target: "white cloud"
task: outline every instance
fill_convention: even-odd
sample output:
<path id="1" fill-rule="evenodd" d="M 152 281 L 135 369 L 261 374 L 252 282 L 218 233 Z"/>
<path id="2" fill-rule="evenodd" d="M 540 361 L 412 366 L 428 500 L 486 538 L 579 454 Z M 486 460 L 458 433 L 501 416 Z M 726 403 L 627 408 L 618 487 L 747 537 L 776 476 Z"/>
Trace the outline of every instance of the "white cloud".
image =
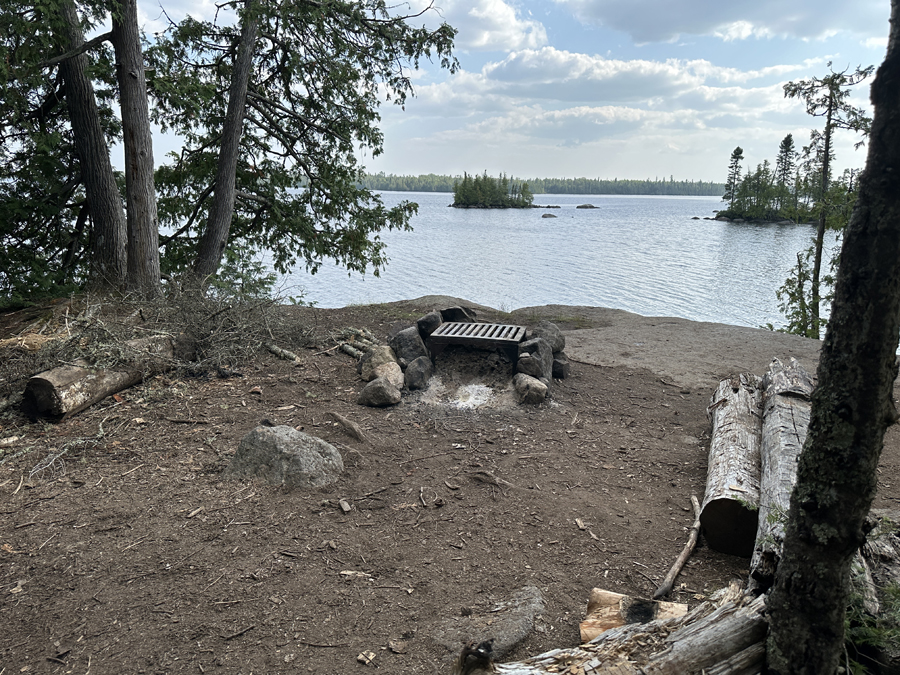
<path id="1" fill-rule="evenodd" d="M 669 0 L 554 0 L 558 4 L 566 6 L 582 21 L 594 23 L 627 33 L 639 42 L 662 42 L 675 40 L 679 35 L 715 35 L 727 40 L 780 36 L 788 36 L 809 39 L 825 38 L 840 31 L 848 31 L 867 36 L 888 34 L 889 3 L 878 0 L 737 0 L 695 0 L 689 3 Z"/>
<path id="2" fill-rule="evenodd" d="M 428 24 L 434 24 L 437 18 L 446 22 L 458 30 L 455 46 L 458 51 L 504 51 L 539 47 L 547 43 L 547 36 L 545 28 L 539 21 L 521 16 L 520 11 L 512 4 L 504 0 L 437 0 L 434 11 L 424 14 Z M 426 0 L 414 0 L 410 3 L 414 11 L 421 11 L 427 4 Z"/>

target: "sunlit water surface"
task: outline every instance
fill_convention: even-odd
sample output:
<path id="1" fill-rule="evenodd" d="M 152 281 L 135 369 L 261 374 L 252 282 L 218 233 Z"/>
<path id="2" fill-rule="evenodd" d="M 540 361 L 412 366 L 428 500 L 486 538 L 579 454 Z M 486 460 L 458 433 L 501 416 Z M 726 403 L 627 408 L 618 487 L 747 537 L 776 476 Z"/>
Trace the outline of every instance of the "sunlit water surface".
<path id="1" fill-rule="evenodd" d="M 447 208 L 453 196 L 439 193 L 383 193 L 383 198 L 388 207 L 406 199 L 419 203 L 419 214 L 412 219 L 413 232 L 384 232 L 390 262 L 380 276 L 352 274 L 328 263 L 314 276 L 299 269 L 282 279 L 281 291 L 292 296 L 302 291 L 305 300 L 323 307 L 341 307 L 350 304 L 390 302 L 435 294 L 455 296 L 503 310 L 548 304 L 583 305 L 616 308 L 648 316 L 665 316 L 757 327 L 769 323 L 783 325 L 775 293 L 796 263 L 796 254 L 810 244 L 814 228 L 806 225 L 736 224 L 691 218 L 710 216 L 723 205 L 718 197 L 605 196 L 593 195 L 537 195 L 536 203 L 561 205 L 559 210 L 470 210 Z M 594 204 L 596 209 L 575 209 L 579 204 Z M 541 218 L 544 213 L 552 213 L 558 218 Z"/>

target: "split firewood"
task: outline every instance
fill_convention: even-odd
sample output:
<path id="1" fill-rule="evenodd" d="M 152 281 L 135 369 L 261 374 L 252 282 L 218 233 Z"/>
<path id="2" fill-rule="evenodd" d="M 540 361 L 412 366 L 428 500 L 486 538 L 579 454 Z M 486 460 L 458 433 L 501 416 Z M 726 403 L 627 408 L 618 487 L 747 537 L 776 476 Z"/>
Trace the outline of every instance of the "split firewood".
<path id="1" fill-rule="evenodd" d="M 784 526 L 789 508 L 790 496 L 796 481 L 797 462 L 807 433 L 811 407 L 810 398 L 815 385 L 812 377 L 793 357 L 786 366 L 778 359 L 773 360 L 763 380 L 763 411 L 761 449 L 761 469 L 759 519 L 751 565 L 751 585 L 765 592 L 774 583 L 775 571 L 781 556 L 784 534 Z"/>
<path id="2" fill-rule="evenodd" d="M 595 588 L 591 592 L 585 618 L 580 624 L 580 635 L 582 642 L 589 642 L 605 631 L 631 623 L 646 623 L 653 620 L 682 616 L 688 612 L 688 606 L 684 604 L 643 599 Z"/>
<path id="3" fill-rule="evenodd" d="M 761 423 L 760 418 L 761 390 L 761 378 L 748 372 L 720 382 L 708 409 L 712 422 L 706 491 L 702 505 L 700 519 L 706 540 L 711 548 L 728 554 L 750 557 L 753 551 L 758 522 Z"/>
<path id="4" fill-rule="evenodd" d="M 652 596 L 653 600 L 657 600 L 669 594 L 673 587 L 676 578 L 683 568 L 695 547 L 699 537 L 699 533 L 701 525 L 700 518 L 700 505 L 695 495 L 691 495 L 691 501 L 695 517 L 695 520 L 690 530 L 688 541 L 686 545 L 678 557 L 662 583 Z"/>
<path id="5" fill-rule="evenodd" d="M 83 410 L 109 396 L 141 382 L 147 374 L 163 372 L 171 366 L 174 356 L 173 340 L 167 336 L 154 336 L 130 341 L 125 344 L 136 354 L 132 365 L 124 365 L 114 370 L 95 370 L 85 361 L 81 360 L 72 365 L 58 367 L 34 376 L 28 381 L 23 396 L 23 408 L 36 415 L 57 419 L 65 418 Z"/>

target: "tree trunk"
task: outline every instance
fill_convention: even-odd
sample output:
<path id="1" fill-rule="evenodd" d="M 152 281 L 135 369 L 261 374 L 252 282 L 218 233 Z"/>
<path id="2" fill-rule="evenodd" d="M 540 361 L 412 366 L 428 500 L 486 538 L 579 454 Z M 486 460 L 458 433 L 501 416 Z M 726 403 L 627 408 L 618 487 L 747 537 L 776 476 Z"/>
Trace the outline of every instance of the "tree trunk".
<path id="1" fill-rule="evenodd" d="M 814 258 L 811 293 L 811 310 L 812 320 L 811 331 L 807 336 L 816 339 L 820 339 L 820 307 L 821 303 L 820 294 L 820 281 L 826 223 L 826 201 L 829 177 L 831 136 L 833 131 L 832 122 L 835 103 L 833 90 L 829 90 L 829 106 L 827 110 L 824 137 L 824 147 L 821 179 L 820 212 L 815 241 Z"/>
<path id="2" fill-rule="evenodd" d="M 23 395 L 23 406 L 29 414 L 61 420 L 81 411 L 111 395 L 140 382 L 148 372 L 160 372 L 169 367 L 173 359 L 174 347 L 171 339 L 162 335 L 127 342 L 127 346 L 135 353 L 135 361 L 133 365 L 114 370 L 95 370 L 86 362 L 55 368 L 36 375 L 29 380 Z"/>
<path id="3" fill-rule="evenodd" d="M 128 289 L 145 296 L 157 295 L 160 290 L 160 274 L 157 206 L 153 174 L 154 164 L 144 63 L 137 17 L 136 0 L 122 0 L 115 5 L 117 12 L 113 13 L 113 43 L 115 48 L 117 77 L 120 91 L 120 100 L 124 137 L 128 242 L 127 247 L 128 274 L 127 283 Z"/>
<path id="4" fill-rule="evenodd" d="M 101 125 L 92 83 L 85 72 L 89 61 L 87 55 L 82 54 L 62 61 L 60 67 L 65 83 L 65 94 L 73 131 L 74 141 L 93 225 L 91 237 L 91 271 L 92 283 L 101 287 L 124 288 L 127 270 L 126 253 L 126 223 L 121 197 L 115 182 L 107 144 Z M 68 50 L 76 49 L 85 42 L 74 2 L 65 0 L 58 7 L 67 31 Z"/>
<path id="5" fill-rule="evenodd" d="M 886 57 L 871 88 L 871 97 L 875 108 L 866 168 L 861 180 L 859 196 L 846 233 L 835 288 L 835 297 L 818 369 L 818 386 L 813 395 L 809 432 L 799 462 L 797 484 L 792 495 L 783 555 L 769 603 L 771 626 L 767 655 L 770 672 L 785 675 L 792 673 L 827 675 L 836 672 L 842 647 L 850 559 L 865 538 L 863 524 L 876 491 L 876 472 L 886 428 L 897 420 L 891 394 L 897 372 L 896 353 L 900 331 L 900 193 L 895 175 L 900 164 L 900 0 L 892 0 L 891 33 Z"/>
<path id="6" fill-rule="evenodd" d="M 757 375 L 744 373 L 729 380 L 722 381 L 713 396 L 709 411 L 713 426 L 709 452 L 706 490 L 702 505 L 700 520 L 706 540 L 711 548 L 730 554 L 748 557 L 752 554 L 757 528 L 757 508 L 759 500 L 760 454 L 761 424 L 760 420 L 761 380 Z"/>
<path id="7" fill-rule="evenodd" d="M 231 79 L 228 104 L 222 135 L 222 143 L 219 152 L 214 195 L 206 227 L 201 237 L 194 269 L 195 276 L 202 281 L 217 271 L 227 242 L 234 209 L 236 174 L 249 80 L 252 67 L 258 24 L 254 11 L 253 3 L 248 2 L 245 10 L 240 41 Z"/>
<path id="8" fill-rule="evenodd" d="M 781 554 L 784 535 L 784 525 L 789 508 L 790 495 L 796 481 L 797 460 L 806 437 L 810 411 L 810 399 L 814 386 L 809 374 L 793 357 L 786 368 L 779 359 L 774 359 L 763 379 L 763 407 L 759 523 L 750 568 L 753 587 L 764 592 L 771 587 Z"/>

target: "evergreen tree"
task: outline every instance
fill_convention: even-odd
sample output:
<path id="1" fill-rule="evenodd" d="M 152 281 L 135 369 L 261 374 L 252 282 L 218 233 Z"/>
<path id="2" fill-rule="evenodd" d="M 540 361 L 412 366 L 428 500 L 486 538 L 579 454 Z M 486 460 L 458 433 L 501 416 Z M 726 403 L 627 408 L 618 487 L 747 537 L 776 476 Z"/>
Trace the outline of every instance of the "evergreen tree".
<path id="1" fill-rule="evenodd" d="M 725 194 L 723 196 L 723 200 L 729 202 L 730 209 L 734 209 L 740 183 L 741 169 L 741 162 L 744 158 L 742 149 L 739 145 L 731 154 L 726 182 Z"/>

